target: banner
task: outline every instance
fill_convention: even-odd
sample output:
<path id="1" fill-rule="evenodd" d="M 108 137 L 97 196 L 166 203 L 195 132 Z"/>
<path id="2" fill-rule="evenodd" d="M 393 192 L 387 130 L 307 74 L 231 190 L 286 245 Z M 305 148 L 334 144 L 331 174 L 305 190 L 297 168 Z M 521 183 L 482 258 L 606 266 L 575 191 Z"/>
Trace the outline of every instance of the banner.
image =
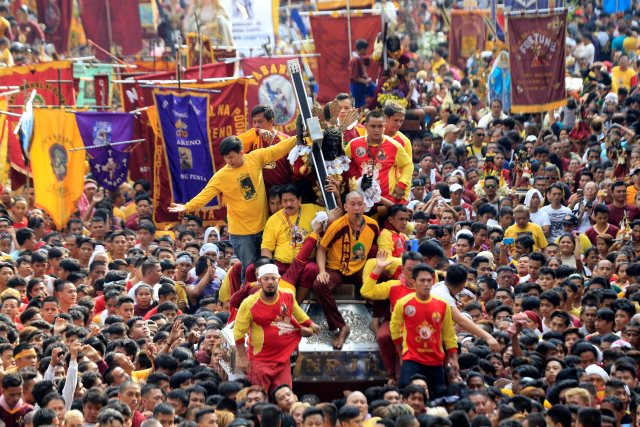
<path id="1" fill-rule="evenodd" d="M 116 190 L 121 184 L 127 180 L 129 164 L 129 152 L 132 144 L 112 145 L 108 144 L 131 140 L 133 135 L 133 115 L 128 113 L 99 113 L 89 112 L 83 113 L 77 112 L 76 117 L 77 125 L 85 147 L 92 175 L 99 185 L 111 191 Z"/>
<path id="2" fill-rule="evenodd" d="M 564 7 L 564 0 L 505 0 L 504 3 L 505 8 L 510 8 L 510 10 L 528 10 L 551 9 L 560 7 Z M 605 1 L 605 9 L 606 7 L 606 0 Z"/>
<path id="3" fill-rule="evenodd" d="M 91 40 L 106 50 L 117 55 L 130 55 L 138 53 L 143 47 L 142 41 L 143 37 L 138 0 L 84 0 L 82 4 L 81 15 L 83 25 L 87 39 Z M 107 60 L 108 56 L 96 49 L 93 53 L 99 60 Z M 110 31 L 108 18 L 110 16 Z M 111 33 L 111 40 L 108 39 Z"/>
<path id="4" fill-rule="evenodd" d="M 328 10 L 345 9 L 347 6 L 348 1 L 350 9 L 357 8 L 372 8 L 375 0 L 317 0 L 316 3 L 317 10 L 321 11 Z"/>
<path id="5" fill-rule="evenodd" d="M 94 83 L 94 87 L 96 106 L 105 109 L 110 107 L 111 103 L 111 87 L 109 83 L 110 79 L 110 75 L 95 75 L 93 83 Z"/>
<path id="6" fill-rule="evenodd" d="M 60 109 L 35 109 L 34 114 L 34 134 L 30 152 L 30 156 L 33 164 L 38 166 L 32 170 L 35 195 L 35 205 L 48 213 L 59 230 L 63 228 L 70 217 L 77 209 L 76 204 L 83 192 L 84 188 L 85 154 L 83 150 L 69 151 L 83 146 L 76 122 L 74 113 L 66 112 Z"/>
<path id="7" fill-rule="evenodd" d="M 234 74 L 235 63 L 213 63 L 202 66 L 202 79 L 232 77 Z M 136 89 L 139 107 L 149 106 L 154 104 L 153 92 L 153 88 L 144 88 L 137 84 Z M 166 72 L 152 74 L 138 75 L 133 80 L 177 80 L 175 71 Z M 188 68 L 181 73 L 181 79 L 190 80 L 199 78 L 199 67 L 196 66 Z M 132 85 L 122 85 L 128 92 Z"/>
<path id="8" fill-rule="evenodd" d="M 247 52 L 250 48 L 256 50 L 265 45 L 271 47 L 275 46 L 275 35 L 277 32 L 277 21 L 279 17 L 279 0 L 265 1 L 267 0 L 255 1 L 246 1 L 222 0 L 222 4 L 231 18 L 233 43 L 238 50 Z"/>
<path id="9" fill-rule="evenodd" d="M 73 9 L 73 0 L 59 0 L 55 1 L 47 0 L 37 0 L 37 14 L 39 21 L 45 25 L 44 31 L 47 41 L 53 43 L 59 55 L 68 51 L 68 46 Z"/>
<path id="10" fill-rule="evenodd" d="M 603 0 L 603 8 L 605 13 L 613 14 L 627 11 L 631 9 L 631 0 Z"/>
<path id="11" fill-rule="evenodd" d="M 451 21 L 449 37 L 450 57 L 449 63 L 459 69 L 464 71 L 467 67 L 466 63 L 468 58 L 484 50 L 487 36 L 487 30 L 482 16 L 489 16 L 489 10 L 463 10 L 451 9 Z"/>
<path id="12" fill-rule="evenodd" d="M 205 186 L 214 173 L 213 158 L 209 141 L 209 132 L 207 120 L 207 114 L 209 110 L 209 95 L 186 92 L 180 94 L 172 92 L 154 91 L 155 101 L 160 127 L 160 135 L 164 143 L 164 151 L 171 178 L 171 192 L 173 196 L 173 201 L 180 203 L 186 203 L 198 194 Z M 208 206 L 218 206 L 218 201 L 215 197 Z"/>
<path id="13" fill-rule="evenodd" d="M 113 78 L 113 67 L 109 64 L 76 64 L 73 68 L 73 73 L 74 77 L 78 82 L 76 106 L 81 107 L 101 105 L 97 101 L 99 95 L 96 93 L 98 88 L 95 86 L 96 80 L 96 76 L 104 76 L 103 79 L 106 79 L 106 91 L 109 101 L 112 86 L 111 82 Z"/>
<path id="14" fill-rule="evenodd" d="M 9 171 L 8 146 L 9 140 L 8 135 L 10 128 L 7 114 L 1 114 L 0 117 L 0 182 L 3 186 L 8 183 Z M 8 105 L 6 98 L 0 98 L 0 110 L 7 111 Z"/>
<path id="15" fill-rule="evenodd" d="M 508 17 L 508 35 L 511 81 L 512 113 L 530 113 L 545 112 L 566 105 L 565 74 L 565 40 L 567 12 L 559 14 L 531 15 L 514 15 Z"/>
<path id="16" fill-rule="evenodd" d="M 245 102 L 247 86 L 247 79 L 237 79 L 223 82 L 197 86 L 201 88 L 221 90 L 221 93 L 209 94 L 208 110 L 209 148 L 213 158 L 213 173 L 223 167 L 225 163 L 219 151 L 220 142 L 225 137 L 239 134 L 246 130 L 246 119 Z M 159 228 L 180 221 L 183 215 L 169 212 L 168 208 L 175 198 L 167 189 L 171 189 L 171 182 L 170 171 L 165 158 L 165 147 L 161 137 L 154 138 L 153 189 L 154 220 Z M 222 222 L 226 217 L 226 209 L 217 207 L 207 207 L 195 212 L 208 224 Z M 149 123 L 154 130 L 156 135 L 160 134 L 159 116 L 153 105 L 148 111 Z M 224 203 L 224 198 L 219 202 Z M 189 89 L 187 84 L 185 90 Z"/>
<path id="17" fill-rule="evenodd" d="M 287 61 L 296 57 L 283 58 L 270 58 L 266 57 L 248 58 L 243 58 L 241 64 L 243 75 L 254 77 L 248 81 L 247 100 L 249 111 L 258 104 L 266 104 L 271 106 L 275 113 L 275 121 L 277 129 L 289 135 L 296 135 L 296 121 L 298 114 L 297 104 L 293 88 L 287 72 Z"/>
<path id="18" fill-rule="evenodd" d="M 201 44 L 197 33 L 188 33 L 186 38 L 187 46 L 187 55 L 186 57 L 187 67 L 195 66 L 199 66 L 200 56 L 200 50 L 202 50 L 202 65 L 209 64 L 214 62 L 214 53 L 211 41 L 207 36 L 202 35 L 202 42 Z"/>
<path id="19" fill-rule="evenodd" d="M 316 53 L 321 55 L 318 59 L 318 72 L 316 76 L 318 84 L 318 101 L 323 103 L 332 100 L 339 93 L 349 93 L 349 74 L 348 65 L 354 46 L 349 46 L 347 18 L 343 16 L 315 16 L 311 15 L 310 19 Z M 352 42 L 361 39 L 366 39 L 369 43 L 371 52 L 376 38 L 381 31 L 381 19 L 379 15 L 368 15 L 351 16 L 351 24 Z"/>
<path id="20" fill-rule="evenodd" d="M 27 98 L 31 93 L 31 89 L 37 89 L 37 94 L 34 100 L 34 105 L 67 105 L 71 106 L 75 105 L 75 100 L 73 84 L 65 82 L 73 80 L 72 63 L 69 61 L 55 61 L 46 63 L 31 65 L 18 66 L 7 68 L 0 68 L 0 81 L 2 85 L 11 86 L 20 86 L 23 90 L 9 97 L 9 105 L 25 105 L 24 93 L 26 88 Z M 64 83 L 57 84 L 58 79 L 64 81 Z"/>

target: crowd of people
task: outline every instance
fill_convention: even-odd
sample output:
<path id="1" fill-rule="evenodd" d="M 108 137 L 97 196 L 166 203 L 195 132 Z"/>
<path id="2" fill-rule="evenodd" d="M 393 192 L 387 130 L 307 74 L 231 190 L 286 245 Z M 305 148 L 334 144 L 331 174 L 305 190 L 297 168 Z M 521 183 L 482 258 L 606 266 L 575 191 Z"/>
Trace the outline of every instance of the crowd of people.
<path id="1" fill-rule="evenodd" d="M 399 9 L 393 34 L 374 45 L 357 39 L 349 66 L 350 89 L 317 110 L 323 129 L 321 162 L 301 121 L 294 137 L 276 131 L 273 106 L 250 106 L 250 130 L 222 140 L 218 150 L 226 163 L 192 201 L 168 207 L 183 219 L 170 229 L 158 229 L 153 220 L 152 184 L 144 180 L 125 183 L 116 191 L 105 191 L 89 173 L 75 213 L 63 229 L 56 229 L 46 212 L 34 205 L 33 190 L 14 192 L 6 182 L 0 195 L 0 422 L 9 427 L 176 427 L 467 427 L 583 427 L 640 425 L 638 370 L 640 362 L 640 146 L 636 144 L 640 115 L 637 11 L 619 16 L 606 14 L 598 4 L 586 3 L 571 10 L 568 36 L 567 74 L 582 79 L 582 88 L 570 93 L 566 107 L 543 114 L 510 114 L 507 98 L 491 90 L 491 67 L 500 59 L 501 41 L 492 39 L 489 50 L 469 59 L 467 69 L 457 69 L 449 60 L 444 16 L 423 2 L 405 2 L 414 6 L 408 14 Z M 342 353 L 353 331 L 333 292 L 346 287 L 367 305 L 387 380 L 382 384 L 323 384 L 316 394 L 301 394 L 292 373 L 292 357 L 304 337 L 330 334 L 329 348 Z M 0 4 L 0 56 L 18 24 L 18 37 L 42 37 L 23 8 L 16 24 L 5 25 L 7 9 Z M 196 213 L 218 195 L 227 210 L 226 222 L 212 226 Z M 369 64 L 386 56 L 380 76 L 369 75 Z M 228 38 L 226 17 L 213 21 L 217 34 Z M 303 308 L 318 303 L 325 316 L 311 319 Z M 181 17 L 178 2 L 164 2 L 167 10 Z M 324 169 L 326 182 L 316 182 L 317 167 Z M 222 336 L 228 324 L 233 342 Z M 336 209 L 324 208 L 329 200 L 336 200 Z"/>

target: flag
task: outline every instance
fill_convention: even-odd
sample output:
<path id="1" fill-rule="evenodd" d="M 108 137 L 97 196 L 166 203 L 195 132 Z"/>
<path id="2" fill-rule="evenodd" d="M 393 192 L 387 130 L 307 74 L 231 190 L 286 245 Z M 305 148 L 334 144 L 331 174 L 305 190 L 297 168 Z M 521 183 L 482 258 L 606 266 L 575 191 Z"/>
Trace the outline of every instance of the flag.
<path id="1" fill-rule="evenodd" d="M 298 114 L 297 103 L 293 88 L 287 72 L 287 61 L 296 57 L 275 58 L 258 57 L 254 58 L 243 58 L 241 64 L 244 76 L 254 77 L 248 81 L 247 94 L 247 102 L 250 109 L 259 104 L 271 105 L 275 113 L 275 121 L 277 129 L 290 135 L 296 135 L 296 121 Z"/>
<path id="2" fill-rule="evenodd" d="M 111 96 L 110 75 L 94 75 L 94 92 L 95 96 L 96 106 L 100 107 L 107 108 L 111 105 Z"/>
<path id="3" fill-rule="evenodd" d="M 6 68 L 0 68 L 0 81 L 2 85 L 13 86 L 21 86 L 21 91 L 9 97 L 9 105 L 25 105 L 24 93 L 27 92 L 27 97 L 31 95 L 32 89 L 37 89 L 37 94 L 33 102 L 37 105 L 67 105 L 71 106 L 75 105 L 75 97 L 73 85 L 65 82 L 73 80 L 72 61 L 54 61 L 52 62 Z M 58 80 L 66 81 L 63 83 L 57 84 Z"/>
<path id="4" fill-rule="evenodd" d="M 188 33 L 186 37 L 187 47 L 187 59 L 186 57 L 187 67 L 195 66 L 199 66 L 200 56 L 200 50 L 202 50 L 202 65 L 209 64 L 214 62 L 214 54 L 211 40 L 206 36 L 202 35 L 202 43 L 200 43 L 197 33 Z"/>
<path id="5" fill-rule="evenodd" d="M 110 106 L 110 94 L 112 85 L 111 82 L 113 78 L 113 66 L 110 64 L 75 64 L 73 70 L 74 78 L 77 82 L 76 94 L 77 92 L 76 106 L 80 108 L 88 106 L 100 105 L 97 100 L 100 95 L 98 93 L 99 89 L 96 85 L 96 76 L 101 76 L 100 78 L 105 80 L 102 92 L 107 94 L 107 101 Z"/>
<path id="6" fill-rule="evenodd" d="M 546 112 L 566 105 L 567 100 L 565 86 L 565 40 L 567 11 L 557 14 L 529 15 L 512 15 L 508 17 L 508 35 L 511 81 L 512 113 L 531 113 Z"/>
<path id="7" fill-rule="evenodd" d="M 489 10 L 463 10 L 453 9 L 451 12 L 451 21 L 449 37 L 450 53 L 450 64 L 461 70 L 466 70 L 468 58 L 484 50 L 487 36 L 486 31 L 486 26 L 482 17 L 488 14 Z"/>
<path id="8" fill-rule="evenodd" d="M 23 153 L 25 159 L 29 160 L 29 151 L 33 135 L 34 120 L 33 117 L 33 102 L 37 92 L 33 90 L 24 108 L 24 111 L 19 120 L 18 136 Z"/>
<path id="9" fill-rule="evenodd" d="M 30 152 L 32 164 L 37 165 L 32 171 L 35 194 L 35 205 L 44 210 L 50 215 L 58 229 L 62 229 L 70 217 L 77 209 L 76 204 L 83 192 L 85 154 L 83 150 L 69 151 L 73 149 L 82 148 L 83 146 L 74 115 L 61 109 L 36 109 L 34 113 L 34 134 Z"/>
<path id="10" fill-rule="evenodd" d="M 239 134 L 246 130 L 246 118 L 245 104 L 247 79 L 236 79 L 223 82 L 197 86 L 201 88 L 221 90 L 221 93 L 209 94 L 207 121 L 208 121 L 209 147 L 213 162 L 213 173 L 223 167 L 225 163 L 219 151 L 220 142 L 225 137 Z M 164 227 L 181 219 L 179 214 L 169 212 L 168 208 L 173 201 L 177 200 L 170 190 L 173 187 L 170 168 L 166 159 L 165 148 L 162 138 L 153 138 L 153 192 L 154 220 L 159 227 Z M 219 206 L 206 207 L 196 212 L 207 224 L 219 223 L 226 218 L 226 209 Z M 159 113 L 155 110 L 157 106 L 153 106 L 147 111 L 151 128 L 155 130 L 155 135 L 161 135 Z M 206 176 L 207 181 L 212 176 Z M 190 89 L 186 86 L 185 91 Z"/>
<path id="11" fill-rule="evenodd" d="M 47 0 L 37 0 L 37 11 L 39 22 L 44 23 L 45 27 L 44 31 L 46 40 L 53 43 L 58 53 L 62 54 L 68 52 L 68 47 L 73 10 L 73 0 L 59 0 L 55 1 Z"/>
<path id="12" fill-rule="evenodd" d="M 171 182 L 171 191 L 175 202 L 186 203 L 198 194 L 205 186 L 214 173 L 213 158 L 209 141 L 209 134 L 207 116 L 209 109 L 209 95 L 187 92 L 179 94 L 165 91 L 154 91 L 155 101 L 160 127 L 160 135 L 164 143 L 165 158 L 169 167 Z M 208 206 L 217 206 L 217 198 L 214 198 Z"/>
<path id="13" fill-rule="evenodd" d="M 297 26 L 303 39 L 306 39 L 309 33 L 309 30 L 301 15 L 300 16 L 300 11 L 297 9 L 292 9 L 290 12 L 290 18 L 293 23 Z"/>
<path id="14" fill-rule="evenodd" d="M 603 0 L 603 8 L 605 13 L 614 14 L 614 13 L 623 12 L 627 11 L 631 9 L 631 0 Z"/>
<path id="15" fill-rule="evenodd" d="M 339 93 L 349 93 L 349 75 L 348 64 L 355 46 L 349 46 L 347 17 L 343 16 L 311 16 L 310 19 L 316 53 L 320 54 L 318 61 L 318 73 L 316 77 L 318 84 L 318 101 L 327 102 L 333 99 Z M 372 50 L 376 38 L 381 31 L 381 19 L 379 15 L 365 15 L 351 17 L 351 38 L 353 45 L 357 39 L 367 39 Z"/>
<path id="16" fill-rule="evenodd" d="M 127 180 L 129 164 L 129 151 L 132 145 L 126 144 L 107 145 L 115 143 L 132 140 L 133 130 L 133 115 L 128 113 L 110 113 L 78 112 L 76 116 L 77 125 L 85 147 L 91 171 L 98 184 L 110 191 L 115 191 L 121 184 Z"/>
<path id="17" fill-rule="evenodd" d="M 87 39 L 91 40 L 106 50 L 117 55 L 134 55 L 143 49 L 142 41 L 143 37 L 138 0 L 84 0 L 82 4 L 81 17 Z M 96 49 L 94 54 L 98 59 L 105 60 L 109 57 Z M 111 31 L 109 31 L 109 16 L 110 20 Z M 112 36 L 109 41 L 109 32 Z"/>

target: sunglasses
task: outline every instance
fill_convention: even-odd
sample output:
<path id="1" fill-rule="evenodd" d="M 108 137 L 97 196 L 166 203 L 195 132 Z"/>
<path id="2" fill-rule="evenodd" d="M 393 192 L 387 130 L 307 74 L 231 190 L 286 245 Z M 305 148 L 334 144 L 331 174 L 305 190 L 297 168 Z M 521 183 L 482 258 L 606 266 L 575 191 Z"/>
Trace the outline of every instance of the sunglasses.
<path id="1" fill-rule="evenodd" d="M 485 185 L 484 187 L 486 188 L 493 189 L 497 188 L 497 185 L 492 184 L 490 185 Z"/>

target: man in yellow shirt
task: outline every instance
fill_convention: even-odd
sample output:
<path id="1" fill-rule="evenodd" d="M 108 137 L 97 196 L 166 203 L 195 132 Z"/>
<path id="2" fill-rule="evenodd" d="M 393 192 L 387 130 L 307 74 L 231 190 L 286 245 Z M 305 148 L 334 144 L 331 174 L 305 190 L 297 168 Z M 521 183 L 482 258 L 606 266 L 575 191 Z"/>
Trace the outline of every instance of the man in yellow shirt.
<path id="1" fill-rule="evenodd" d="M 637 79 L 636 72 L 631 68 L 629 68 L 629 57 L 625 54 L 621 54 L 618 60 L 618 65 L 612 68 L 612 92 L 617 93 L 620 87 L 624 87 L 628 90 L 637 83 Z"/>
<path id="2" fill-rule="evenodd" d="M 244 155 L 242 142 L 235 136 L 223 138 L 220 147 L 220 152 L 225 161 L 226 165 L 214 174 L 203 190 L 189 202 L 183 205 L 174 203 L 169 207 L 169 211 L 174 212 L 194 211 L 203 207 L 215 196 L 221 195 L 224 203 L 227 207 L 227 213 L 229 237 L 234 250 L 234 254 L 239 258 L 243 266 L 242 279 L 244 282 L 244 273 L 247 267 L 257 259 L 262 238 L 262 232 L 267 220 L 267 202 L 262 169 L 267 164 L 283 157 L 296 145 L 297 137 L 291 137 L 273 146 L 267 148 L 255 150 L 248 154 Z"/>
<path id="3" fill-rule="evenodd" d="M 547 240 L 542 229 L 539 225 L 530 222 L 530 215 L 528 207 L 519 204 L 514 210 L 514 214 L 515 224 L 507 228 L 504 234 L 504 238 L 512 238 L 514 240 L 523 235 L 530 235 L 534 241 L 534 251 L 540 251 L 547 247 Z M 514 250 L 511 252 L 515 253 L 515 245 L 513 245 Z"/>
<path id="4" fill-rule="evenodd" d="M 324 211 L 323 207 L 313 204 L 301 204 L 302 195 L 299 189 L 293 184 L 288 184 L 283 186 L 280 192 L 283 208 L 268 219 L 262 237 L 261 256 L 275 259 L 275 263 L 278 267 L 279 272 L 282 276 L 288 269 L 301 248 L 304 241 L 312 230 L 311 224 L 317 212 Z M 310 290 L 318 274 L 317 264 L 311 262 L 306 264 L 299 281 L 298 285 Z M 309 292 L 302 292 L 301 298 L 306 297 Z"/>

